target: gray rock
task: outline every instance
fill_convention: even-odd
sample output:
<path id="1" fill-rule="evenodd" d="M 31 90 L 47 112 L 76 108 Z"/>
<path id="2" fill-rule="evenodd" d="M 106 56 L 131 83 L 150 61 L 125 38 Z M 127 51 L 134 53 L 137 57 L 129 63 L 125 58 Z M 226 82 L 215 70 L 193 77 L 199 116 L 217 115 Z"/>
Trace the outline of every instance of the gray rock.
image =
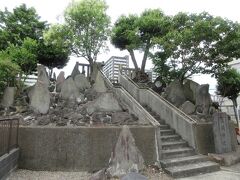
<path id="1" fill-rule="evenodd" d="M 41 117 L 37 117 L 38 125 L 48 125 L 50 122 L 50 117 L 48 116 L 39 116 Z"/>
<path id="2" fill-rule="evenodd" d="M 122 111 L 122 109 L 117 100 L 113 95 L 113 93 L 103 93 L 96 99 L 94 101 L 87 104 L 86 103 L 87 109 L 88 114 L 92 114 L 94 112 L 101 112 L 118 111 Z"/>
<path id="3" fill-rule="evenodd" d="M 98 93 L 93 89 L 91 87 L 90 89 L 86 89 L 84 94 L 85 94 L 86 97 L 88 101 L 94 101 L 92 100 L 96 99 Z"/>
<path id="4" fill-rule="evenodd" d="M 184 90 L 185 96 L 187 99 L 188 100 L 195 104 L 196 102 L 195 103 L 196 99 L 196 96 L 197 90 L 200 85 L 194 81 L 193 81 L 189 79 L 188 79 L 186 80 L 185 81 L 184 86 Z"/>
<path id="5" fill-rule="evenodd" d="M 165 98 L 169 101 L 174 105 L 177 107 L 178 107 L 183 104 L 186 100 L 186 97 L 185 97 L 183 85 L 177 80 L 176 80 L 172 82 L 167 86 L 165 93 Z"/>
<path id="6" fill-rule="evenodd" d="M 64 71 L 61 71 L 58 76 L 56 82 L 56 92 L 61 92 L 61 88 L 63 83 L 65 80 L 65 75 Z"/>
<path id="7" fill-rule="evenodd" d="M 79 74 L 75 76 L 74 81 L 76 85 L 76 87 L 81 91 L 85 91 L 83 90 L 87 89 L 91 87 L 90 84 L 84 74 Z"/>
<path id="8" fill-rule="evenodd" d="M 53 76 L 53 80 L 56 81 L 56 73 L 54 71 Z"/>
<path id="9" fill-rule="evenodd" d="M 66 126 L 69 120 L 66 118 L 59 118 L 57 122 L 56 121 L 56 126 Z"/>
<path id="10" fill-rule="evenodd" d="M 112 114 L 112 122 L 113 124 L 117 124 L 130 121 L 131 119 L 132 121 L 132 117 L 129 113 L 125 112 L 115 112 L 113 113 Z"/>
<path id="11" fill-rule="evenodd" d="M 148 180 L 148 178 L 138 173 L 132 172 L 129 173 L 121 178 L 120 180 Z"/>
<path id="12" fill-rule="evenodd" d="M 79 66 L 79 62 L 76 62 L 76 63 L 71 74 L 71 76 L 74 80 L 75 76 L 77 76 L 79 73 L 80 75 Z"/>
<path id="13" fill-rule="evenodd" d="M 211 97 L 209 93 L 209 84 L 202 84 L 204 85 L 200 85 L 197 89 L 196 96 L 196 104 L 195 104 L 197 109 L 196 110 L 197 114 L 204 115 L 209 115 L 209 110 L 212 103 Z"/>
<path id="14" fill-rule="evenodd" d="M 38 80 L 36 80 L 43 84 L 46 85 L 47 88 L 50 84 L 50 81 L 48 76 L 47 73 L 46 69 L 43 65 L 39 65 L 37 66 L 38 76 Z"/>
<path id="15" fill-rule="evenodd" d="M 80 92 L 79 91 L 74 82 L 72 77 L 70 77 L 63 82 L 60 94 L 60 97 L 65 100 L 72 100 L 76 101 L 78 97 L 79 99 L 81 96 Z"/>
<path id="16" fill-rule="evenodd" d="M 144 161 L 144 160 L 138 148 L 136 147 L 134 138 L 133 137 L 128 126 L 123 126 L 122 130 L 120 134 L 116 145 L 113 152 L 112 153 L 110 161 L 110 165 L 108 169 L 108 171 L 111 175 L 112 176 L 116 176 L 120 177 L 130 172 L 138 172 L 144 169 L 145 168 Z"/>
<path id="17" fill-rule="evenodd" d="M 192 102 L 188 101 L 187 101 L 183 103 L 180 108 L 184 113 L 189 114 L 193 114 L 194 113 L 196 108 L 195 107 L 195 106 Z"/>
<path id="18" fill-rule="evenodd" d="M 35 85 L 33 89 L 32 90 L 30 98 L 30 107 L 32 107 L 34 111 L 38 113 L 45 114 L 48 112 L 50 105 L 50 94 L 48 89 L 46 85 L 41 83 L 39 80 Z"/>
<path id="19" fill-rule="evenodd" d="M 13 105 L 14 101 L 15 87 L 6 87 L 3 94 L 3 98 L 1 104 L 2 105 L 5 107 L 8 107 Z"/>
<path id="20" fill-rule="evenodd" d="M 96 76 L 96 80 L 94 84 L 93 83 L 93 88 L 95 91 L 100 93 L 105 92 L 107 91 L 107 87 L 106 86 L 103 78 L 100 72 L 98 71 Z"/>

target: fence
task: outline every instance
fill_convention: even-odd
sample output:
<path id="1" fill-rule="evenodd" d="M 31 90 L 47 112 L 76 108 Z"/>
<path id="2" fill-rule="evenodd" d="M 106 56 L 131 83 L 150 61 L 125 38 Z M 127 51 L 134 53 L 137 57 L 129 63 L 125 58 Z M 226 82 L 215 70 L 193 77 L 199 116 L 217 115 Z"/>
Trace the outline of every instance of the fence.
<path id="1" fill-rule="evenodd" d="M 18 147 L 18 137 L 19 119 L 17 118 L 3 118 L 5 119 L 0 119 L 0 156 L 4 155 L 5 154 L 11 152 L 9 151 L 15 148 Z"/>

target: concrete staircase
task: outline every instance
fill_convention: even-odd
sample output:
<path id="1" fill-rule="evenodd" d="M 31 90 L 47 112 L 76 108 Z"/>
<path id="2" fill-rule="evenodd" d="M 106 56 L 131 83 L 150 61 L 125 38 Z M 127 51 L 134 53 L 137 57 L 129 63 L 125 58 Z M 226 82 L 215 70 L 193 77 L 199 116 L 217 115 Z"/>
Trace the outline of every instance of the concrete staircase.
<path id="1" fill-rule="evenodd" d="M 220 168 L 219 164 L 212 162 L 208 160 L 207 156 L 196 154 L 195 150 L 193 148 L 189 147 L 187 142 L 182 139 L 180 135 L 176 134 L 174 130 L 161 119 L 159 115 L 152 111 L 149 107 L 145 107 L 145 108 L 160 124 L 160 129 L 162 144 L 162 157 L 160 161 L 162 167 L 164 171 L 175 178 L 185 177 L 194 175 L 202 173 L 207 173 L 219 170 Z"/>

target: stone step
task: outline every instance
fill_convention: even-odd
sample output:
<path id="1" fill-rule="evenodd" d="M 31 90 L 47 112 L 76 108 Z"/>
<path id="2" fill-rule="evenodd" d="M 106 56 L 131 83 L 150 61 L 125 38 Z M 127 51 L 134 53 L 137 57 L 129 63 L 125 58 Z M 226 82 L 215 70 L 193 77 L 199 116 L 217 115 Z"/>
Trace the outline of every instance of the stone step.
<path id="1" fill-rule="evenodd" d="M 207 156 L 199 155 L 195 155 L 193 156 L 181 157 L 170 159 L 164 159 L 159 162 L 161 162 L 161 166 L 165 168 L 168 167 L 175 166 L 184 165 L 188 164 L 193 163 L 203 162 L 208 160 L 208 157 Z"/>
<path id="2" fill-rule="evenodd" d="M 163 159 L 169 159 L 171 158 L 191 156 L 195 154 L 195 152 L 192 148 L 188 147 L 183 147 L 185 148 L 172 149 L 162 150 L 162 155 Z"/>
<path id="3" fill-rule="evenodd" d="M 219 170 L 220 168 L 218 164 L 214 162 L 208 161 L 204 162 L 200 162 L 198 163 L 185 165 L 181 166 L 176 166 L 163 169 L 169 174 L 175 178 L 185 177 L 195 175 L 202 173 L 207 173 Z"/>
<path id="4" fill-rule="evenodd" d="M 160 130 L 160 132 L 162 136 L 167 135 L 172 135 L 176 132 L 172 129 L 166 129 L 164 130 Z"/>
<path id="5" fill-rule="evenodd" d="M 166 142 L 172 141 L 176 141 L 182 138 L 178 135 L 176 134 L 173 135 L 171 135 L 161 136 L 161 139 L 163 143 Z"/>
<path id="6" fill-rule="evenodd" d="M 170 129 L 170 126 L 166 124 L 161 124 L 160 126 L 160 130 Z"/>
<path id="7" fill-rule="evenodd" d="M 176 141 L 164 142 L 162 144 L 162 149 L 166 150 L 167 149 L 172 149 L 176 148 L 187 147 L 187 145 L 188 145 L 186 141 L 182 140 L 178 140 L 180 141 Z"/>

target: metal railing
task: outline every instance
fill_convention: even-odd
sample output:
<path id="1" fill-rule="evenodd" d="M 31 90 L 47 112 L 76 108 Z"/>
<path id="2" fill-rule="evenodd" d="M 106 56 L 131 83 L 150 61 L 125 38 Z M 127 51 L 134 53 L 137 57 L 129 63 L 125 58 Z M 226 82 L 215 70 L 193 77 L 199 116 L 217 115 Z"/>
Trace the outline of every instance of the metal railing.
<path id="1" fill-rule="evenodd" d="M 13 149 L 17 147 L 18 147 L 18 134 L 19 122 L 19 118 L 3 118 L 5 119 L 0 119 L 0 156 L 4 155 L 4 154 L 8 153 Z"/>

